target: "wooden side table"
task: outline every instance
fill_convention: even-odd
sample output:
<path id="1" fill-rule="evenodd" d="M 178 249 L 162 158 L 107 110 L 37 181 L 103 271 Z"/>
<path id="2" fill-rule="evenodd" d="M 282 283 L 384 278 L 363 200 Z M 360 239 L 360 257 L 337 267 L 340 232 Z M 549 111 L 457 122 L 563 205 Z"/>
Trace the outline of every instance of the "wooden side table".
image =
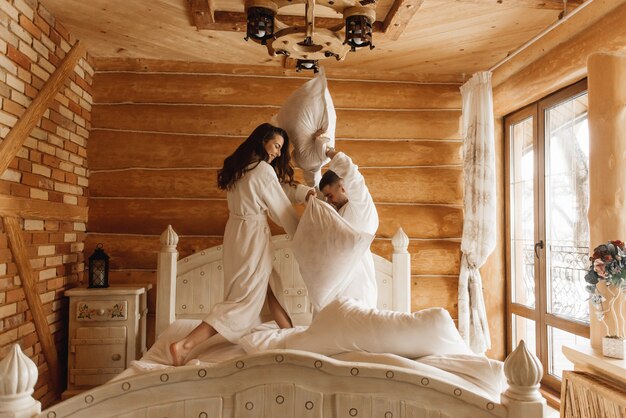
<path id="1" fill-rule="evenodd" d="M 105 383 L 128 367 L 130 362 L 141 357 L 146 351 L 147 292 L 152 285 L 134 285 L 122 286 L 118 285 L 103 289 L 75 288 L 65 292 L 69 299 L 68 366 L 68 387 L 61 399 L 65 399 L 83 391 Z"/>
<path id="2" fill-rule="evenodd" d="M 561 393 L 561 418 L 587 418 L 626 417 L 626 361 L 604 357 L 600 352 L 593 349 L 589 343 L 585 345 L 563 346 L 563 353 L 574 365 L 575 371 L 564 372 Z"/>

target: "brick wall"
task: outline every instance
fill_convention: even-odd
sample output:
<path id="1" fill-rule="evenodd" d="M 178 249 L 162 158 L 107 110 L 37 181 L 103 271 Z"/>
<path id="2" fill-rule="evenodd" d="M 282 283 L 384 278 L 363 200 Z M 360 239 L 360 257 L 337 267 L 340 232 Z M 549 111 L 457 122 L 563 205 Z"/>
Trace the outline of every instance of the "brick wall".
<path id="1" fill-rule="evenodd" d="M 91 89 L 93 70 L 88 57 L 83 56 L 69 80 L 57 95 L 54 103 L 45 114 L 5 173 L 0 175 L 0 194 L 82 206 L 87 206 L 88 174 L 86 160 L 86 149 L 91 117 Z M 37 0 L 0 0 L 0 136 L 3 140 L 76 40 Z M 67 335 L 67 302 L 63 295 L 65 290 L 75 285 L 83 279 L 85 224 L 77 222 L 23 219 L 23 234 L 38 284 L 41 299 L 59 354 L 61 376 L 65 375 Z M 19 343 L 26 354 L 38 365 L 40 377 L 33 395 L 46 406 L 55 400 L 49 385 L 47 368 L 6 236 L 0 222 L 0 358 L 13 343 Z"/>

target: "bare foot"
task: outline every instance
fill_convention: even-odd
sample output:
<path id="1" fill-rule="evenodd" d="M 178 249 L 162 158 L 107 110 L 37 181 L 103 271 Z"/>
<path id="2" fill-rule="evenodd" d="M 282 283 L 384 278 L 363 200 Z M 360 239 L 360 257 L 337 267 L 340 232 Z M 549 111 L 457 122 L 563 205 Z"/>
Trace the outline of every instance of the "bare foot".
<path id="1" fill-rule="evenodd" d="M 184 340 L 183 340 L 170 344 L 170 353 L 172 357 L 172 364 L 175 366 L 179 366 L 183 365 L 186 357 L 190 350 L 184 347 Z"/>
<path id="2" fill-rule="evenodd" d="M 172 357 L 172 364 L 175 366 L 181 366 L 188 357 L 191 350 L 197 345 L 216 334 L 215 330 L 212 326 L 205 322 L 202 322 L 184 338 L 170 345 L 170 353 Z"/>

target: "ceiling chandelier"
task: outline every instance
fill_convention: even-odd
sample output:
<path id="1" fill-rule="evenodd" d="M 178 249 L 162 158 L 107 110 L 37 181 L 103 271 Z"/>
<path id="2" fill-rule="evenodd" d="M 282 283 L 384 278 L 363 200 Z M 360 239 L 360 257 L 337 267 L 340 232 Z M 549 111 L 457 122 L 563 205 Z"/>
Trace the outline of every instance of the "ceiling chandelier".
<path id="1" fill-rule="evenodd" d="M 374 48 L 372 41 L 372 26 L 376 17 L 375 12 L 376 0 L 246 0 L 247 31 L 245 40 L 253 39 L 253 41 L 266 46 L 271 56 L 282 55 L 296 60 L 296 71 L 309 70 L 318 71 L 320 59 L 334 58 L 338 60 L 343 60 L 348 52 L 364 47 Z M 332 28 L 315 28 L 315 7 L 316 3 L 330 8 L 343 15 L 343 23 Z M 305 4 L 305 26 L 289 26 L 280 21 L 277 15 L 281 8 L 294 4 Z"/>

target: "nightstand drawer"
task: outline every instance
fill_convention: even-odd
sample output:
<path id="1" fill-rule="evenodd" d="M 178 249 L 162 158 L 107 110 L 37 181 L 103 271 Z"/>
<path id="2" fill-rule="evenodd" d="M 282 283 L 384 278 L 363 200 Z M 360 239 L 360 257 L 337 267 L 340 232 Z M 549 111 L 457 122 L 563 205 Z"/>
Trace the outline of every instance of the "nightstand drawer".
<path id="1" fill-rule="evenodd" d="M 76 321 L 125 321 L 127 318 L 127 300 L 116 300 L 112 301 L 108 300 L 80 300 L 76 302 Z"/>
<path id="2" fill-rule="evenodd" d="M 126 327 L 90 327 L 77 329 L 76 338 L 71 340 L 71 350 L 74 355 L 74 369 L 108 369 L 119 368 L 124 369 L 126 365 Z"/>
<path id="3" fill-rule="evenodd" d="M 116 376 L 124 370 L 122 367 L 118 369 L 74 369 L 70 370 L 69 382 L 76 387 L 90 387 L 102 385 Z"/>

